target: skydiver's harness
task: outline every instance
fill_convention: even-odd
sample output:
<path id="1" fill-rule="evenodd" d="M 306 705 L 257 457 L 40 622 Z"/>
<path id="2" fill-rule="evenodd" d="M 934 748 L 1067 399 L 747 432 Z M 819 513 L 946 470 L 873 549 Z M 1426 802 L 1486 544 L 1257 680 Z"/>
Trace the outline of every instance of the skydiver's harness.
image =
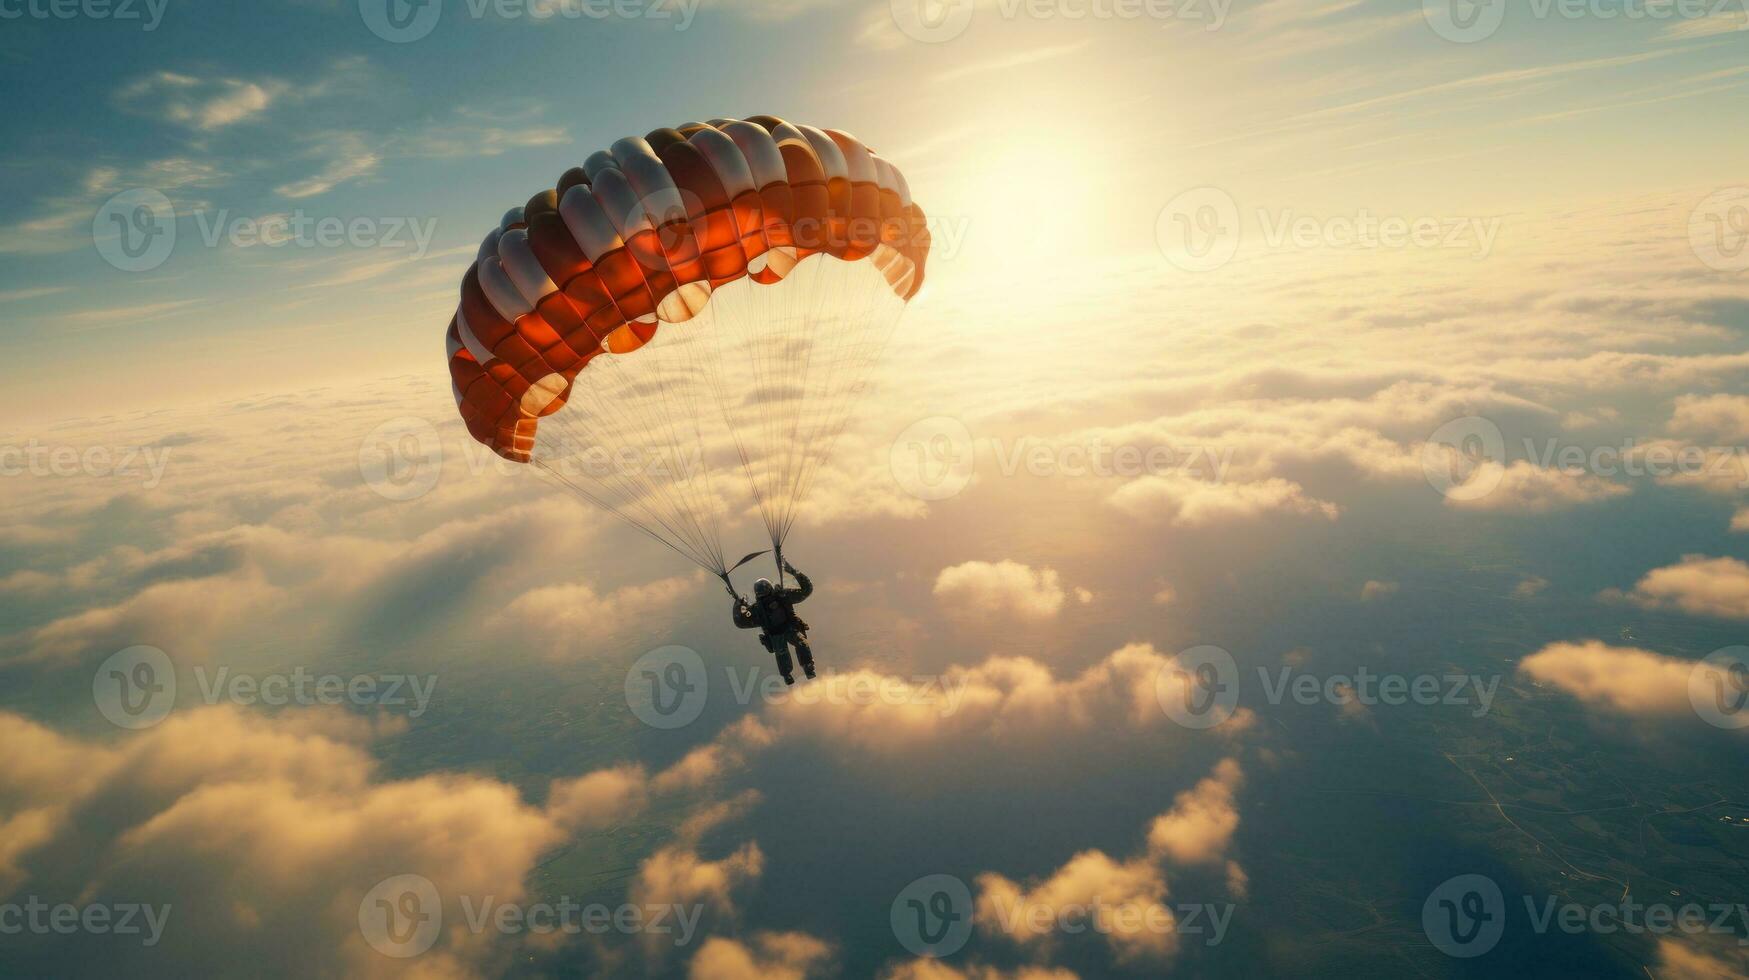
<path id="1" fill-rule="evenodd" d="M 782 597 L 780 584 L 778 595 L 746 604 L 761 630 L 759 638 L 762 645 L 769 652 L 778 653 L 784 648 L 773 643 L 780 637 L 789 642 L 806 642 L 809 625 L 794 612 L 794 604 Z M 739 602 L 743 599 L 730 582 L 729 574 L 754 559 L 769 552 L 761 551 L 746 555 L 733 566 L 718 574 L 730 596 Z M 772 605 L 776 605 L 783 614 L 782 622 L 788 626 L 780 632 L 774 632 Z M 780 583 L 783 565 L 780 549 L 778 555 Z"/>
<path id="2" fill-rule="evenodd" d="M 778 653 L 788 642 L 806 642 L 809 625 L 796 615 L 793 604 L 780 596 L 756 601 L 751 607 L 761 628 L 759 640 L 767 652 Z M 780 611 L 784 615 L 780 625 L 774 624 L 775 614 Z"/>

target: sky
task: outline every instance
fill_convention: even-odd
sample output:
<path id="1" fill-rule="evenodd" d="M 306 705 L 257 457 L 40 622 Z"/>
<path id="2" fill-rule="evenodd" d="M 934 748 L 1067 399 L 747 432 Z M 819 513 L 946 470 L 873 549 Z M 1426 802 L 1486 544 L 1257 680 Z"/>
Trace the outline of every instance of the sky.
<path id="1" fill-rule="evenodd" d="M 1743 96 L 1741 6 L 1596 1 L 1597 12 L 1565 17 L 1570 5 L 1512 8 L 1492 34 L 1461 44 L 1442 38 L 1416 3 L 1101 4 L 968 6 L 951 18 L 830 2 L 630 3 L 630 17 L 599 15 L 604 6 L 513 1 L 434 6 L 429 34 L 394 44 L 373 33 L 358 4 L 338 0 L 238 5 L 207 0 L 142 1 L 111 16 L 11 19 L 0 68 L 17 99 L 5 126 L 4 281 L 9 416 L 39 419 L 68 414 L 60 380 L 73 370 L 86 380 L 81 405 L 130 407 L 370 373 L 381 364 L 428 365 L 432 332 L 479 237 L 506 209 L 612 139 L 695 118 L 769 113 L 841 127 L 905 165 L 910 181 L 943 227 L 962 229 L 964 266 L 999 280 L 1015 267 L 1062 266 L 1153 252 L 1159 211 L 1185 190 L 1214 185 L 1251 210 L 1491 217 L 1631 199 L 1634 194 L 1730 185 L 1746 138 L 1731 122 Z M 174 211 L 174 252 L 148 271 L 121 272 L 94 245 L 96 214 L 116 193 L 148 189 L 164 194 Z M 351 242 L 264 245 L 248 220 L 279 216 L 366 222 Z M 345 365 L 291 354 L 309 342 L 352 351 Z"/>
<path id="2" fill-rule="evenodd" d="M 120 7 L 0 2 L 0 71 L 12 100 L 0 127 L 0 496 L 0 931 L 37 903 L 163 916 L 148 936 L 93 924 L 0 932 L 0 971 L 22 975 L 642 976 L 1038 980 L 1115 975 L 1749 975 L 1749 926 L 1636 934 L 1535 925 L 1544 901 L 1590 911 L 1633 899 L 1738 912 L 1749 899 L 1742 664 L 1749 663 L 1749 130 L 1749 14 L 1738 3 L 1445 5 L 1403 2 L 851 4 L 828 0 L 592 5 L 175 0 Z M 593 151 L 660 126 L 764 113 L 852 133 L 903 169 L 934 235 L 929 271 L 803 510 L 787 551 L 819 587 L 806 606 L 823 677 L 786 690 L 713 581 L 631 530 L 472 442 L 454 411 L 441 339 L 482 234 Z M 667 921 L 554 934 L 489 922 L 563 900 Z M 744 507 L 723 528 L 735 555 L 758 548 L 762 530 Z M 1504 932 L 1440 928 L 1476 898 Z M 1380 676 L 1440 693 L 1391 703 L 1367 682 Z M 1215 696 L 1218 724 L 1186 706 Z"/>

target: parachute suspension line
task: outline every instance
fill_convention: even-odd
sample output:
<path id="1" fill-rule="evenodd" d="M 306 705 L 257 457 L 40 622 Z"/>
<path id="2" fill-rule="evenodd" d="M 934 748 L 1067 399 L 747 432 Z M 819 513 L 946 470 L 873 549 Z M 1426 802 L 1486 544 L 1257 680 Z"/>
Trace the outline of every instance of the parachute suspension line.
<path id="1" fill-rule="evenodd" d="M 664 485 L 676 487 L 683 502 L 680 513 L 686 520 L 694 536 L 710 548 L 719 565 L 724 564 L 713 499 L 709 489 L 709 467 L 704 454 L 703 434 L 699 427 L 704 417 L 699 411 L 694 387 L 698 376 L 687 369 L 690 365 L 678 363 L 689 358 L 692 338 L 687 329 L 691 324 L 664 324 L 657 326 L 648 354 L 662 356 L 664 394 L 660 397 L 630 399 L 633 403 L 651 410 L 639 413 L 647 434 L 653 438 L 657 432 L 667 435 L 668 460 L 657 464 L 675 468 L 677 479 Z M 691 427 L 692 437 L 689 441 L 682 438 L 683 427 Z M 696 453 L 696 459 L 688 459 L 688 441 Z M 646 352 L 642 348 L 630 357 Z M 696 480 L 692 470 L 693 466 L 697 467 Z M 682 400 L 687 403 L 684 407 L 676 403 Z"/>
<path id="2" fill-rule="evenodd" d="M 700 371 L 709 380 L 723 419 L 733 441 L 749 488 L 768 530 L 774 526 L 775 514 L 755 469 L 755 458 L 763 459 L 765 452 L 772 444 L 769 415 L 758 412 L 761 431 L 755 432 L 739 410 L 739 403 L 748 393 L 729 384 L 725 378 L 728 362 L 746 358 L 752 379 L 754 396 L 769 389 L 768 364 L 754 356 L 761 346 L 752 335 L 750 325 L 775 322 L 774 286 L 762 285 L 748 279 L 731 283 L 715 296 L 707 313 L 709 321 L 700 325 L 701 330 L 708 330 L 718 356 L 701 358 Z M 749 308 L 745 326 L 737 333 L 734 310 L 737 303 L 745 303 Z M 737 346 L 743 348 L 738 357 L 731 358 L 728 351 Z"/>
<path id="3" fill-rule="evenodd" d="M 796 268 L 789 278 L 774 284 L 760 284 L 747 279 L 730 285 L 712 303 L 710 333 L 722 355 L 706 359 L 706 372 L 711 378 L 724 420 L 732 433 L 748 484 L 775 547 L 779 516 L 768 474 L 777 463 L 777 450 L 782 442 L 782 412 L 762 407 L 788 397 L 780 367 L 790 362 L 798 333 L 793 323 L 792 293 L 799 288 Z M 747 370 L 734 373 L 751 384 L 729 383 L 729 367 L 744 363 Z"/>
<path id="4" fill-rule="evenodd" d="M 638 406 L 623 414 L 637 427 L 637 432 L 624 432 L 609 469 L 623 478 L 626 469 L 666 500 L 666 513 L 673 514 L 680 533 L 700 551 L 711 551 L 712 543 L 698 523 L 698 514 L 687 492 L 691 479 L 685 471 L 667 472 L 662 467 L 679 467 L 680 437 L 672 418 L 656 419 L 662 399 L 617 398 L 611 402 Z M 628 461 L 623 453 L 633 444 L 660 451 L 666 438 L 667 461 L 649 457 Z M 651 362 L 648 373 L 665 374 L 658 349 L 643 353 Z M 609 360 L 609 372 L 616 374 L 632 370 L 618 356 Z M 616 388 L 615 394 L 625 394 L 635 381 Z M 662 476 L 676 476 L 667 480 Z"/>
<path id="5" fill-rule="evenodd" d="M 678 512 L 695 540 L 700 541 L 721 568 L 725 563 L 709 482 L 709 468 L 693 389 L 697 376 L 688 370 L 689 344 L 692 339 L 686 328 L 692 325 L 657 324 L 652 340 L 627 356 L 649 358 L 636 369 L 641 378 L 626 385 L 633 394 L 628 400 L 633 406 L 645 437 L 638 445 L 666 446 L 667 460 L 650 462 L 672 469 L 672 479 L 658 484 L 673 488 L 680 501 Z M 638 386 L 660 384 L 661 395 L 644 398 L 634 392 Z"/>
<path id="6" fill-rule="evenodd" d="M 703 504 L 697 484 L 709 470 L 701 451 L 689 460 L 688 447 L 699 447 L 695 416 L 678 415 L 666 398 L 670 388 L 682 388 L 692 380 L 684 371 L 675 373 L 674 343 L 687 339 L 680 332 L 659 329 L 648 345 L 627 354 L 599 353 L 580 374 L 567 409 L 547 418 L 537 439 L 537 451 L 545 450 L 548 471 L 564 477 L 560 467 L 576 470 L 566 484 L 581 493 L 580 479 L 592 483 L 598 492 L 583 494 L 590 499 L 609 498 L 611 511 L 640 514 L 646 531 L 661 526 L 695 562 L 714 571 L 725 565 L 713 513 Z M 561 437 L 556 448 L 548 433 L 549 428 Z M 624 357 L 640 358 L 636 366 L 621 363 Z M 586 433 L 579 419 L 590 422 Z M 627 458 L 642 450 L 643 458 Z M 666 451 L 667 459 L 651 458 Z"/>
<path id="7" fill-rule="evenodd" d="M 813 388 L 812 357 L 820 339 L 815 312 L 827 302 L 828 283 L 821 280 L 831 257 L 817 254 L 798 265 L 784 283 L 777 284 L 772 294 L 780 306 L 773 323 L 776 342 L 755 343 L 755 354 L 763 363 L 768 395 L 752 405 L 767 427 L 766 453 L 768 460 L 762 494 L 769 502 L 767 527 L 776 557 L 784 541 L 783 522 L 787 502 L 785 494 L 798 463 L 798 455 L 805 438 L 800 428 L 803 415 L 817 395 Z"/>
<path id="8" fill-rule="evenodd" d="M 775 284 L 733 283 L 713 297 L 708 334 L 723 356 L 705 359 L 705 366 L 777 558 L 815 477 L 848 422 L 849 409 L 863 388 L 869 368 L 888 342 L 903 306 L 878 268 L 868 261 L 849 262 L 818 254 L 797 265 L 786 279 Z M 742 363 L 746 371 L 736 373 L 751 384 L 730 383 L 727 372 Z"/>
<path id="9" fill-rule="evenodd" d="M 807 463 L 809 447 L 815 436 L 810 412 L 831 398 L 830 377 L 816 372 L 816 356 L 825 346 L 828 355 L 820 360 L 830 361 L 830 347 L 842 342 L 849 326 L 857 321 L 850 321 L 842 326 L 828 323 L 828 311 L 837 311 L 842 315 L 843 272 L 849 272 L 849 266 L 828 256 L 821 256 L 815 263 L 817 276 L 826 279 L 821 287 L 812 291 L 812 307 L 804 317 L 797 318 L 797 327 L 804 335 L 800 342 L 806 351 L 801 370 L 803 394 L 791 420 L 786 469 L 783 482 L 779 487 L 779 499 L 782 509 L 776 536 L 780 541 L 786 538 L 796 489 Z"/>
<path id="10" fill-rule="evenodd" d="M 747 278 L 720 286 L 697 316 L 677 323 L 656 321 L 651 339 L 633 352 L 598 354 L 578 375 L 566 408 L 541 421 L 534 462 L 577 495 L 616 513 L 634 527 L 720 578 L 732 590 L 721 536 L 724 501 L 718 497 L 711 470 L 712 447 L 734 447 L 749 493 L 765 526 L 782 582 L 783 547 L 801 512 L 801 507 L 847 426 L 851 409 L 866 387 L 870 370 L 889 343 L 905 306 L 872 258 L 849 262 L 819 253 L 794 266 L 783 280 L 766 285 Z M 711 416 L 726 424 L 728 441 L 705 438 Z"/>
<path id="11" fill-rule="evenodd" d="M 799 367 L 804 394 L 790 420 L 789 437 L 784 440 L 784 466 L 772 494 L 777 503 L 778 517 L 772 531 L 775 542 L 782 542 L 793 528 L 814 479 L 833 449 L 848 421 L 850 408 L 861 392 L 875 354 L 886 346 L 902 306 L 876 266 L 866 261 L 849 262 L 821 257 L 811 271 L 825 280 L 812 294 L 806 312 L 792 317 L 789 324 L 799 331 L 805 352 Z M 880 307 L 883 297 L 892 307 Z"/>
<path id="12" fill-rule="evenodd" d="M 765 469 L 762 493 L 771 507 L 766 526 L 775 552 L 781 547 L 781 489 L 793 464 L 796 441 L 795 422 L 809 398 L 807 360 L 812 340 L 804 318 L 811 298 L 817 298 L 819 270 L 826 257 L 817 254 L 796 265 L 786 280 L 773 286 L 772 298 L 777 308 L 772 322 L 773 341 L 753 343 L 753 355 L 763 363 L 765 393 L 750 406 L 766 426 Z"/>
<path id="13" fill-rule="evenodd" d="M 635 406 L 629 413 L 639 425 L 644 438 L 637 444 L 646 446 L 660 444 L 656 432 L 666 433 L 669 459 L 666 464 L 679 470 L 679 478 L 670 482 L 646 481 L 646 486 L 661 491 L 670 512 L 683 527 L 678 532 L 665 520 L 663 526 L 714 561 L 714 570 L 732 593 L 717 515 L 719 501 L 712 486 L 706 445 L 701 427 L 704 418 L 696 387 L 699 380 L 711 376 L 706 367 L 716 360 L 703 352 L 708 324 L 695 316 L 681 323 L 655 322 L 651 339 L 630 355 L 640 357 L 638 370 L 646 378 L 625 384 L 619 391 L 630 396 L 615 400 L 617 404 Z M 681 280 L 659 239 L 656 252 L 676 283 Z M 696 458 L 690 460 L 680 433 L 685 422 L 691 422 L 691 447 L 696 448 Z M 641 397 L 648 386 L 660 386 L 661 396 Z M 662 226 L 669 215 L 646 215 L 654 225 Z M 618 366 L 619 356 L 608 353 L 597 357 Z M 675 402 L 686 402 L 677 418 Z M 699 480 L 695 482 L 692 467 L 697 466 Z"/>
<path id="14" fill-rule="evenodd" d="M 784 437 L 784 465 L 773 489 L 778 515 L 770 531 L 775 544 L 787 538 L 787 519 L 797 475 L 805 460 L 806 436 L 802 430 L 803 423 L 811 408 L 828 393 L 815 389 L 814 356 L 821 345 L 835 341 L 823 320 L 823 312 L 828 309 L 840 309 L 833 294 L 838 284 L 830 274 L 836 261 L 829 256 L 820 255 L 810 259 L 808 273 L 813 279 L 812 288 L 800 297 L 802 308 L 789 318 L 786 327 L 794 332 L 794 343 L 801 358 L 797 367 L 799 389 L 796 403 L 788 418 L 788 431 Z"/>
<path id="15" fill-rule="evenodd" d="M 684 417 L 694 423 L 694 444 L 698 451 L 697 465 L 703 479 L 703 507 L 698 507 L 697 490 L 688 480 L 686 485 L 693 493 L 695 508 L 688 513 L 695 515 L 702 513 L 709 526 L 708 540 L 714 543 L 717 563 L 726 569 L 727 563 L 722 551 L 721 536 L 717 513 L 720 503 L 711 482 L 708 449 L 703 430 L 707 416 L 720 417 L 722 403 L 720 397 L 715 400 L 720 409 L 715 413 L 706 413 L 700 403 L 697 385 L 702 380 L 709 381 L 708 367 L 716 364 L 720 358 L 712 356 L 707 342 L 713 338 L 705 332 L 711 325 L 711 321 L 696 313 L 681 324 L 662 323 L 657 328 L 656 338 L 668 333 L 673 345 L 665 349 L 682 351 L 687 362 L 679 373 L 682 379 L 671 389 L 682 393 L 687 402 Z M 676 283 L 684 278 L 674 267 L 666 243 L 658 241 L 658 255 Z M 654 225 L 665 227 L 670 214 L 650 214 L 649 218 Z M 732 587 L 725 571 L 721 577 L 734 595 Z M 716 303 L 710 302 L 704 309 L 712 309 Z M 744 280 L 748 286 L 754 285 L 751 280 Z"/>
<path id="16" fill-rule="evenodd" d="M 842 269 L 835 308 L 844 310 L 848 329 L 832 329 L 820 324 L 814 336 L 840 339 L 829 347 L 822 404 L 809 421 L 809 431 L 802 441 L 803 459 L 787 498 L 787 511 L 779 532 L 785 538 L 793 527 L 815 477 L 829 458 L 850 417 L 850 410 L 864 391 L 870 370 L 888 344 L 904 308 L 877 267 L 870 262 L 859 262 Z"/>
<path id="17" fill-rule="evenodd" d="M 679 468 L 680 479 L 676 482 L 687 502 L 683 512 L 697 536 L 710 544 L 719 565 L 724 564 L 715 498 L 710 486 L 710 469 L 706 455 L 702 426 L 706 417 L 700 410 L 695 388 L 700 380 L 689 364 L 676 363 L 663 397 L 641 400 L 659 409 L 662 416 L 661 429 L 669 434 L 670 465 Z M 668 333 L 668 343 L 657 350 L 675 361 L 691 360 L 694 337 L 688 329 L 692 323 L 677 325 L 664 323 L 658 327 L 657 338 Z M 682 425 L 689 425 L 692 431 L 691 446 L 697 458 L 688 459 L 687 442 L 680 437 Z M 691 468 L 697 466 L 696 479 Z M 678 393 L 679 399 L 667 397 Z"/>
<path id="18" fill-rule="evenodd" d="M 772 474 L 766 493 L 772 502 L 772 516 L 767 527 L 776 551 L 786 538 L 785 520 L 791 492 L 807 439 L 802 427 L 805 416 L 824 394 L 815 387 L 814 356 L 821 343 L 830 342 L 821 322 L 821 312 L 829 307 L 834 284 L 828 274 L 836 261 L 827 255 L 815 255 L 791 272 L 797 283 L 785 294 L 785 308 L 778 321 L 783 341 L 779 350 L 765 350 L 765 356 L 789 367 L 791 399 L 760 406 L 774 431 L 770 448 L 781 463 Z"/>
<path id="19" fill-rule="evenodd" d="M 684 522 L 684 509 L 676 503 L 672 492 L 661 482 L 651 480 L 640 472 L 628 473 L 620 463 L 612 459 L 602 459 L 606 447 L 589 445 L 579 426 L 565 425 L 566 443 L 583 450 L 558 452 L 556 463 L 545 461 L 544 469 L 586 499 L 603 501 L 610 510 L 650 533 L 655 533 L 652 525 L 662 528 L 669 535 L 664 541 L 703 567 L 709 568 L 721 564 L 720 551 L 691 531 Z M 574 467 L 576 479 L 566 475 L 560 467 Z M 591 491 L 582 483 L 587 480 L 593 483 L 597 491 Z"/>
<path id="20" fill-rule="evenodd" d="M 553 468 L 543 459 L 531 458 L 530 462 L 554 480 L 570 489 L 580 497 L 612 513 L 626 523 L 689 561 L 726 580 L 726 570 L 713 566 L 650 528 L 642 522 L 597 496 Z"/>

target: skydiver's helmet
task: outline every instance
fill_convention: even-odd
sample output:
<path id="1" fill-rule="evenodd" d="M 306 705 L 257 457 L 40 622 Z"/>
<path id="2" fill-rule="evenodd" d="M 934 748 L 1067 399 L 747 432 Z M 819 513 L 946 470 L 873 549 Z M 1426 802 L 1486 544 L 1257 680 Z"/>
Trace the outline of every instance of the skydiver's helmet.
<path id="1" fill-rule="evenodd" d="M 760 578 L 754 582 L 754 591 L 757 598 L 764 598 L 772 592 L 773 588 L 772 584 L 768 579 Z"/>

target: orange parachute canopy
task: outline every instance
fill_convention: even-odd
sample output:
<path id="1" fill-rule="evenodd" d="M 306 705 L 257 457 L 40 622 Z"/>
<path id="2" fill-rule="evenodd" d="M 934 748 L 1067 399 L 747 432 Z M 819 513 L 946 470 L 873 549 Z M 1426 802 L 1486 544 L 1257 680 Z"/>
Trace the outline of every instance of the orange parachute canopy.
<path id="1" fill-rule="evenodd" d="M 461 299 L 446 336 L 453 393 L 470 434 L 508 460 L 529 462 L 540 420 L 562 409 L 597 354 L 626 354 L 648 343 L 662 325 L 689 321 L 710 302 L 712 291 L 741 278 L 768 286 L 782 281 L 801 261 L 815 254 L 875 264 L 900 299 L 909 300 L 922 285 L 931 236 L 900 171 L 849 134 L 757 115 L 747 120 L 716 119 L 620 140 L 564 174 L 556 185 L 508 212 L 485 240 L 462 282 Z"/>
<path id="2" fill-rule="evenodd" d="M 501 219 L 462 280 L 460 304 L 446 331 L 449 365 L 457 406 L 471 436 L 508 460 L 530 464 L 587 500 L 605 507 L 701 566 L 727 579 L 717 519 L 735 506 L 733 486 L 710 478 L 709 459 L 738 455 L 746 494 L 757 506 L 778 556 L 800 506 L 908 301 L 921 289 L 931 238 L 924 216 L 898 169 L 848 134 L 757 116 L 747 120 L 717 119 L 619 140 Z M 728 436 L 714 440 L 702 412 L 714 402 Z"/>

